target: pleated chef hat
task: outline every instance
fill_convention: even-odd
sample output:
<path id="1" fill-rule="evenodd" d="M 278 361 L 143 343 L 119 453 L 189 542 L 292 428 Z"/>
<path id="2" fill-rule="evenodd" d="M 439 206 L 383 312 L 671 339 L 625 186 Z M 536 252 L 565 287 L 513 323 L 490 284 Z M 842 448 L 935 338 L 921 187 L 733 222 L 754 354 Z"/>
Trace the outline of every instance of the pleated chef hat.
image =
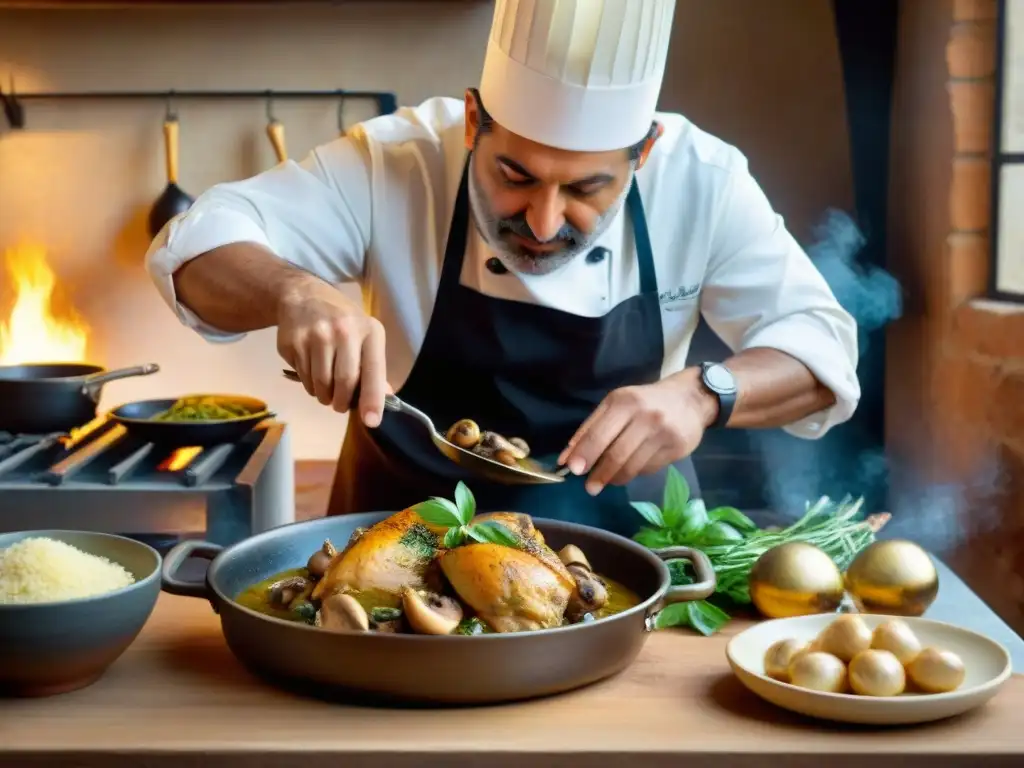
<path id="1" fill-rule="evenodd" d="M 629 147 L 644 138 L 652 121 L 663 77 L 676 0 L 497 0 L 479 89 L 484 107 L 498 123 L 514 133 L 542 144 L 569 150 L 604 151 Z"/>

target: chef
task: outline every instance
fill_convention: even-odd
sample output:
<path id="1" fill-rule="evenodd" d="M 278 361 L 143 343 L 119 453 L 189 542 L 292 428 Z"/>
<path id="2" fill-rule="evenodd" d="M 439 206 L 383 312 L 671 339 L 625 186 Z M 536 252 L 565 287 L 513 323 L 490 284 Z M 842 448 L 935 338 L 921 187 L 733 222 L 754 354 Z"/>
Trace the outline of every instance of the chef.
<path id="1" fill-rule="evenodd" d="M 760 190 L 741 153 L 678 114 L 656 112 L 672 26 L 674 0 L 497 0 L 479 88 L 468 89 L 463 100 L 436 98 L 363 123 L 298 162 L 289 161 L 247 180 L 213 186 L 159 234 L 148 253 L 147 267 L 160 292 L 182 321 L 213 342 L 230 342 L 255 329 L 277 326 L 277 350 L 320 404 L 351 414 L 329 507 L 332 514 L 403 508 L 436 495 L 451 498 L 457 479 L 465 479 L 482 509 L 512 509 L 630 533 L 641 519 L 628 507 L 646 477 L 660 495 L 660 477 L 674 463 L 693 481 L 689 458 L 708 429 L 781 427 L 800 437 L 816 439 L 851 416 L 858 401 L 856 327 Z M 416 423 L 382 410 L 389 389 L 431 416 L 441 430 L 462 418 L 529 443 L 535 456 L 570 468 L 566 483 L 506 487 L 474 478 L 438 453 Z M 688 348 L 700 315 L 735 353 L 722 363 L 686 364 Z M 361 307 L 335 287 L 353 281 L 361 287 Z"/>

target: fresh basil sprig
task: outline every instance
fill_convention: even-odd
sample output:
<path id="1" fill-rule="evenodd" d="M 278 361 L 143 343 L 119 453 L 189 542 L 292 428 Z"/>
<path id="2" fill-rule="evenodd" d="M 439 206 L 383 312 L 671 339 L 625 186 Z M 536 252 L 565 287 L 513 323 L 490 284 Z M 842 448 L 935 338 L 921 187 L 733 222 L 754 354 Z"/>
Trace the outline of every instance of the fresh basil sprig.
<path id="1" fill-rule="evenodd" d="M 742 541 L 758 530 L 756 524 L 735 507 L 723 506 L 708 510 L 701 499 L 691 499 L 689 486 L 684 477 L 674 466 L 669 466 L 667 474 L 662 507 L 650 502 L 631 502 L 632 507 L 653 527 L 644 527 L 633 537 L 640 543 L 651 548 L 674 546 L 691 546 L 701 548 L 712 546 L 730 545 Z"/>
<path id="2" fill-rule="evenodd" d="M 454 502 L 440 497 L 434 497 L 413 507 L 413 509 L 424 521 L 433 525 L 447 527 L 443 540 L 443 547 L 447 549 L 455 548 L 469 541 L 496 544 L 513 548 L 518 548 L 520 544 L 518 537 L 505 526 L 496 521 L 487 521 L 475 524 L 469 524 L 476 512 L 476 501 L 468 487 L 461 481 L 456 485 Z"/>

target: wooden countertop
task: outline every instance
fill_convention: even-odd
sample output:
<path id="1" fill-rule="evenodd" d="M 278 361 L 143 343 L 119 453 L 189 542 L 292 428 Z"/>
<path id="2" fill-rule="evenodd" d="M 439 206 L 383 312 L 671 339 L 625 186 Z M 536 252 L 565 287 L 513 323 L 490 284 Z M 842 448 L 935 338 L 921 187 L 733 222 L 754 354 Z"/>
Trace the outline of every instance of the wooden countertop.
<path id="1" fill-rule="evenodd" d="M 642 757 L 644 768 L 682 764 L 690 768 L 763 765 L 769 755 L 773 766 L 820 766 L 826 756 L 828 768 L 870 764 L 872 768 L 892 766 L 1021 765 L 1024 752 L 1024 677 L 1016 675 L 988 706 L 960 718 L 921 727 L 886 730 L 835 726 L 792 715 L 755 698 L 733 678 L 723 654 L 727 638 L 747 625 L 735 619 L 723 635 L 707 639 L 679 629 L 652 634 L 638 660 L 621 675 L 591 687 L 554 698 L 497 707 L 466 709 L 389 709 L 349 706 L 302 698 L 267 685 L 246 671 L 225 646 L 217 618 L 206 601 L 162 595 L 152 618 L 136 641 L 99 682 L 82 691 L 46 699 L 0 700 L 0 766 L 14 768 L 45 766 L 163 768 L 277 768 L 285 766 L 480 766 L 591 766 L 616 764 L 628 756 Z"/>

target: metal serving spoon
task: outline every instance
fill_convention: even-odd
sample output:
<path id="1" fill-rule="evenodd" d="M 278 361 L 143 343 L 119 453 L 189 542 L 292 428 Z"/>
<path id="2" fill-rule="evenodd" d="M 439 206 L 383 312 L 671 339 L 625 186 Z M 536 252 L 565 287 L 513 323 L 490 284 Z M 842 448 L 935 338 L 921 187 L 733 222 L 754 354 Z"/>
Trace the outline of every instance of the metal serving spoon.
<path id="1" fill-rule="evenodd" d="M 517 466 L 510 466 L 460 447 L 448 441 L 443 434 L 438 431 L 430 417 L 393 394 L 385 394 L 385 410 L 406 415 L 416 419 L 427 431 L 438 450 L 450 460 L 475 474 L 495 482 L 510 485 L 563 483 L 569 469 L 565 467 L 552 470 L 545 468 L 535 461 L 529 458 L 520 461 Z M 296 372 L 286 368 L 282 374 L 288 379 L 295 382 L 301 381 Z"/>

